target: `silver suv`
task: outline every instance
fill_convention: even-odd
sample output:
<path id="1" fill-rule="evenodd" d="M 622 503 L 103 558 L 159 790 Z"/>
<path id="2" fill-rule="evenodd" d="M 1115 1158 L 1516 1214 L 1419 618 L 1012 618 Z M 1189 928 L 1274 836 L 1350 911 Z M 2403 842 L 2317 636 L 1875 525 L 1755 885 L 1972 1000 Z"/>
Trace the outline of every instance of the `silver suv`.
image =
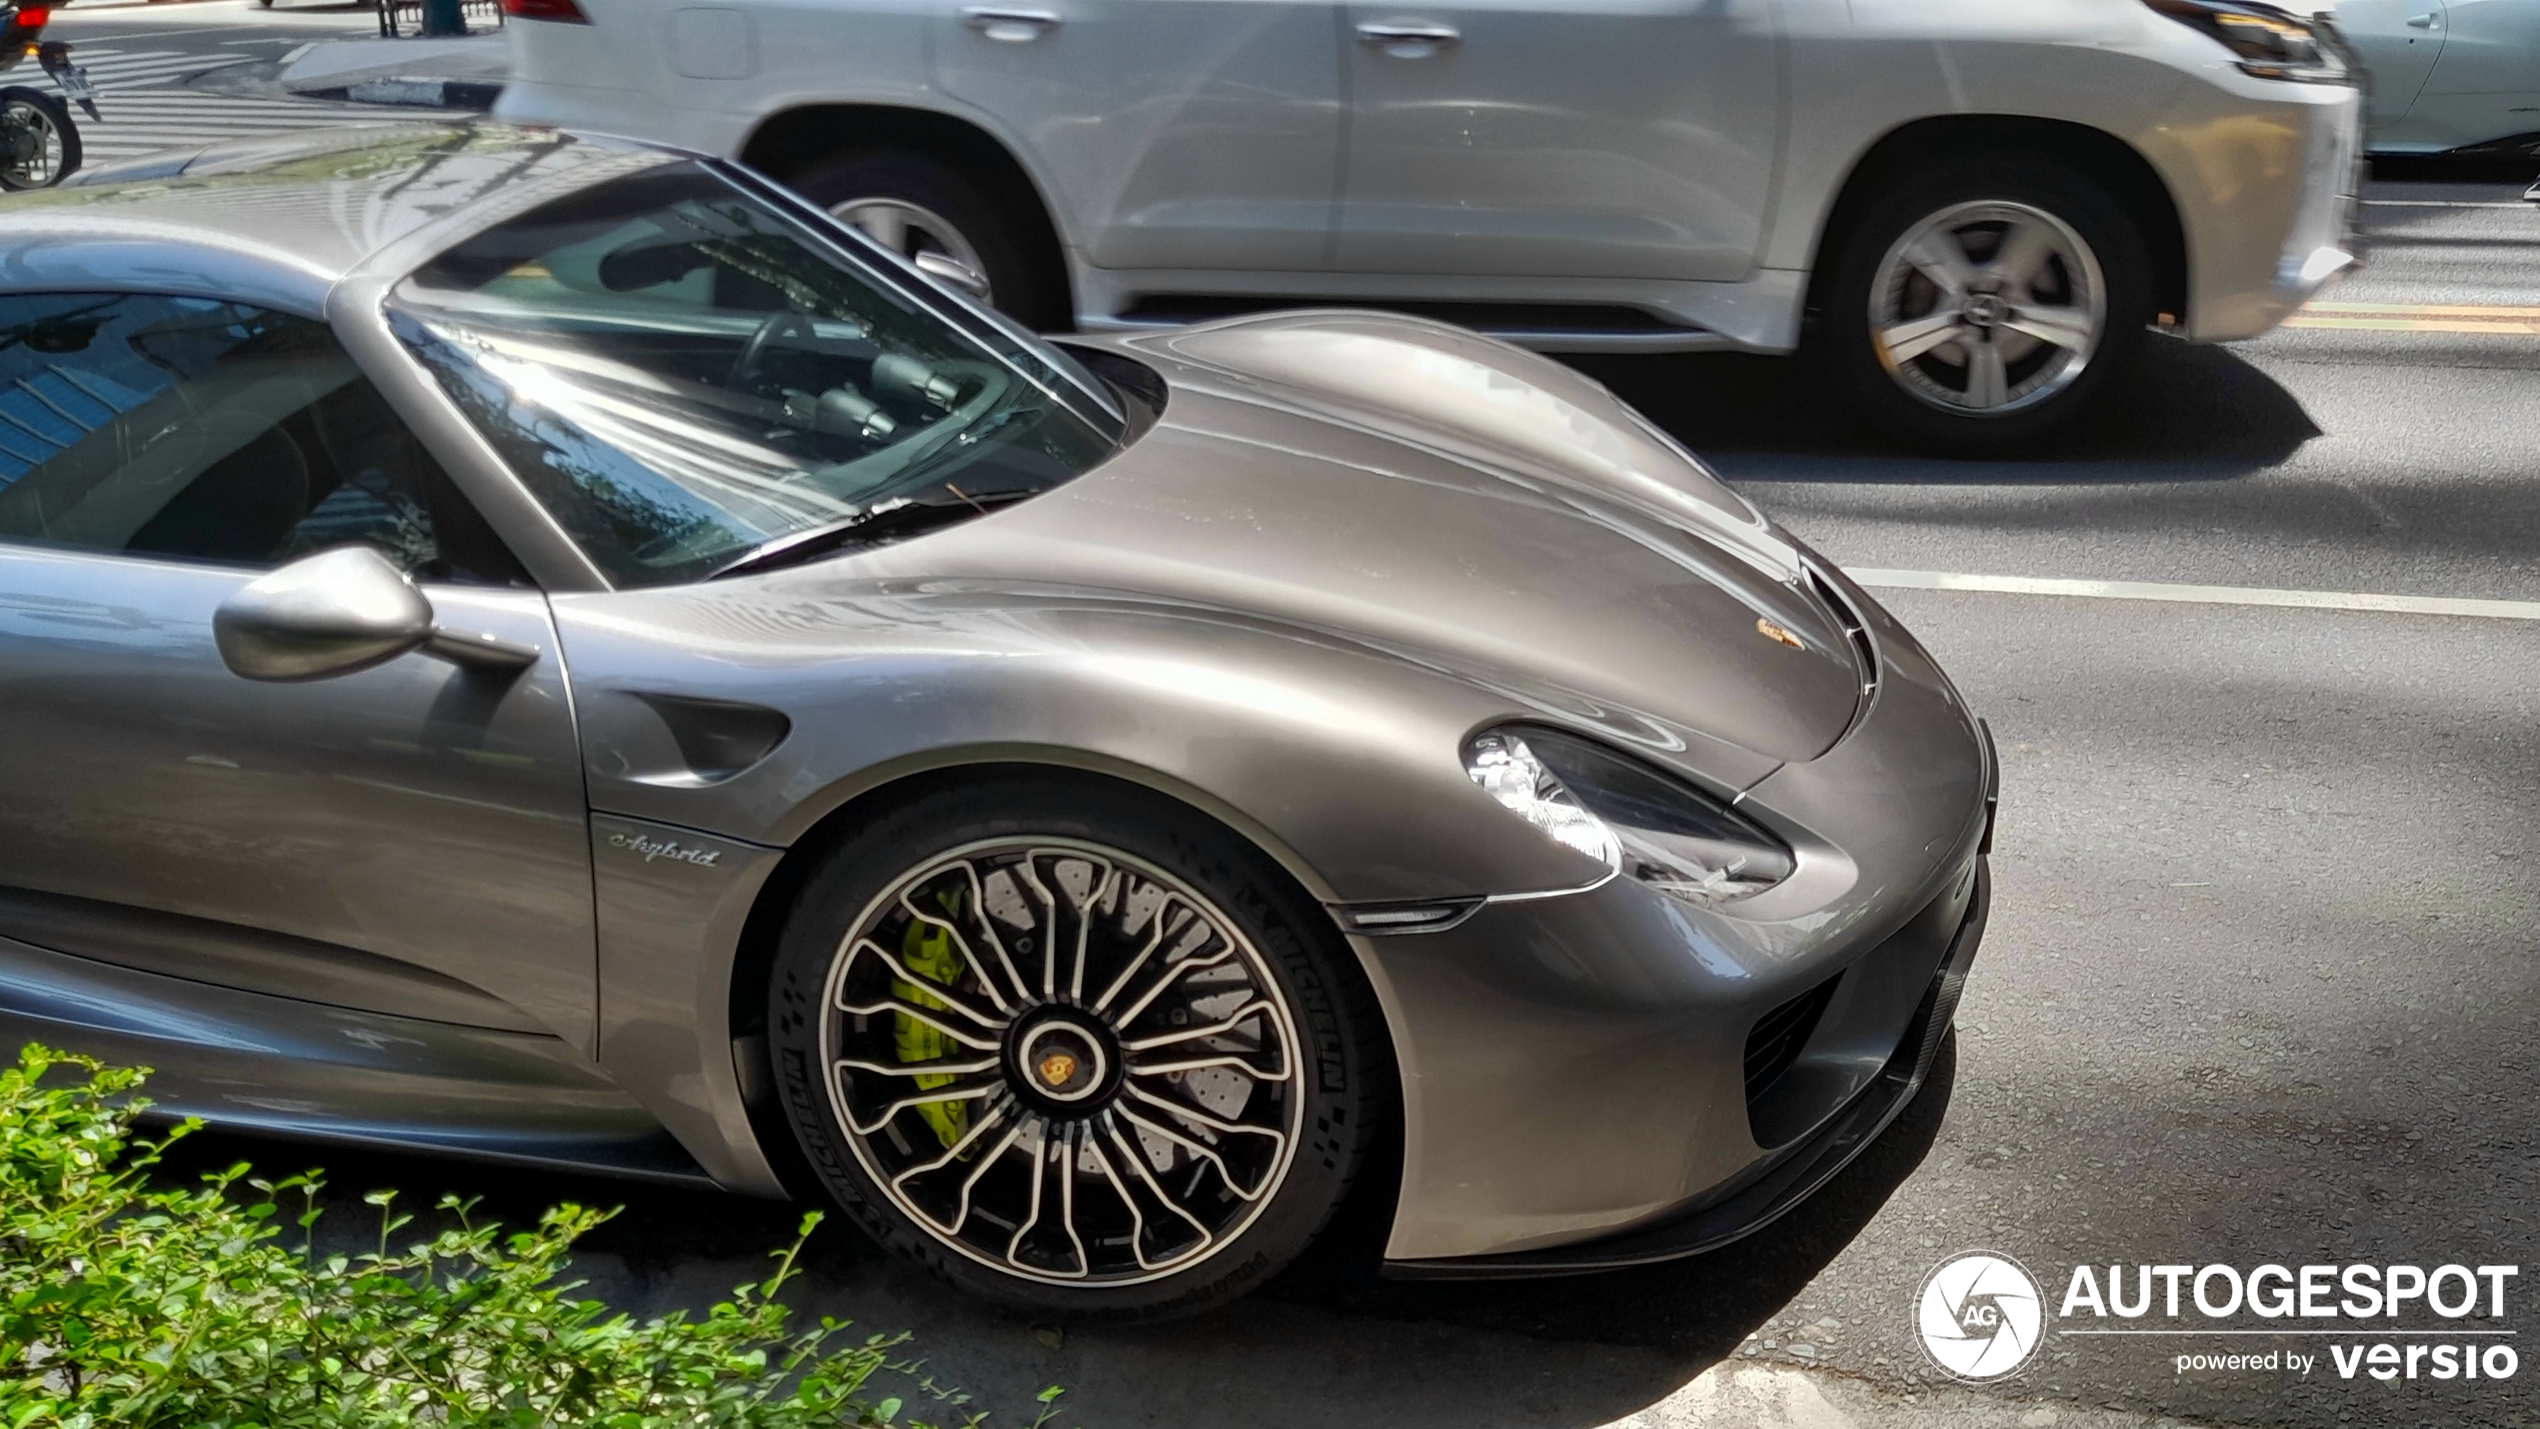
<path id="1" fill-rule="evenodd" d="M 747 161 L 844 216 L 933 275 L 1041 328 L 1134 329 L 1303 303 L 1388 307 L 1440 316 L 1549 352 L 1814 351 L 1841 401 L 1889 429 L 1942 450 L 2004 451 L 2065 423 L 2122 380 L 2148 329 L 2219 342 L 2263 334 L 2343 268 L 2361 105 L 2329 26 L 2250 0 L 1465 0 L 1398 6 L 1240 0 L 508 0 L 516 64 L 498 116 L 632 134 Z"/>

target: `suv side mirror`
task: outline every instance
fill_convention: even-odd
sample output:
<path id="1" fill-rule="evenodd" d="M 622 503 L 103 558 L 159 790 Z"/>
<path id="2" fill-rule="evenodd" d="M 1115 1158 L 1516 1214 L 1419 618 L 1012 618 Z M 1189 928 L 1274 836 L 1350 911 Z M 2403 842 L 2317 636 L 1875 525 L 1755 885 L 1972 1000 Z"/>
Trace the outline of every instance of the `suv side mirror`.
<path id="1" fill-rule="evenodd" d="M 484 635 L 447 631 L 436 625 L 432 606 L 408 575 L 369 545 L 333 548 L 281 566 L 236 591 L 216 609 L 213 619 L 215 642 L 225 664 L 237 675 L 253 680 L 287 682 L 322 679 L 369 669 L 417 649 L 463 665 L 509 671 L 535 663 L 538 649 Z"/>

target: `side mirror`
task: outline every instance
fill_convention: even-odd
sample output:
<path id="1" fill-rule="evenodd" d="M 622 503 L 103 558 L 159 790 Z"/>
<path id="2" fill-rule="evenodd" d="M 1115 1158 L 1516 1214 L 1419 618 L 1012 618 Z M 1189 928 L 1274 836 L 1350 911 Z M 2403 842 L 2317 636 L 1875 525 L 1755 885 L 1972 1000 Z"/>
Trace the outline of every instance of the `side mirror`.
<path id="1" fill-rule="evenodd" d="M 431 604 L 407 574 L 370 546 L 347 546 L 324 551 L 279 567 L 236 591 L 216 609 L 213 619 L 215 642 L 226 665 L 237 675 L 253 680 L 287 682 L 322 679 L 369 669 L 417 649 L 464 665 L 514 671 L 536 662 L 538 649 L 490 637 L 438 628 Z"/>

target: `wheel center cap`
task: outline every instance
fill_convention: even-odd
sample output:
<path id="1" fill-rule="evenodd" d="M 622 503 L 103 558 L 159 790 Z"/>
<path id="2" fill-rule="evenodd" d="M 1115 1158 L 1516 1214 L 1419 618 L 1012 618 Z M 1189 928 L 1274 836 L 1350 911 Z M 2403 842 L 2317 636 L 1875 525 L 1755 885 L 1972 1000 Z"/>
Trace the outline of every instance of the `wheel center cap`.
<path id="1" fill-rule="evenodd" d="M 1106 1036 L 1068 1016 L 1058 1014 L 1027 1027 L 1013 1045 L 1014 1076 L 1020 1084 L 1038 1097 L 1064 1105 L 1081 1104 L 1099 1095 L 1111 1080 L 1112 1056 Z"/>
<path id="2" fill-rule="evenodd" d="M 1963 303 L 1962 315 L 1969 324 L 1981 328 L 1991 328 L 1999 325 L 2007 315 L 2008 305 L 2000 294 L 1988 292 L 1976 292 L 1968 295 Z"/>

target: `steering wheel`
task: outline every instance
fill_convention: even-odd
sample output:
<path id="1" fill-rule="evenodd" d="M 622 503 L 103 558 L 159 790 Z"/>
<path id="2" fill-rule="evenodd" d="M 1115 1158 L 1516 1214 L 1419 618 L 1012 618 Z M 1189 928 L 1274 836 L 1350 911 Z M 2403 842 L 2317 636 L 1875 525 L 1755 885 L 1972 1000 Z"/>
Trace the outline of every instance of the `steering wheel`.
<path id="1" fill-rule="evenodd" d="M 727 386 L 745 392 L 770 348 L 781 340 L 790 338 L 811 339 L 816 337 L 816 330 L 810 319 L 799 312 L 788 310 L 771 314 L 759 324 L 743 347 L 735 363 Z"/>

